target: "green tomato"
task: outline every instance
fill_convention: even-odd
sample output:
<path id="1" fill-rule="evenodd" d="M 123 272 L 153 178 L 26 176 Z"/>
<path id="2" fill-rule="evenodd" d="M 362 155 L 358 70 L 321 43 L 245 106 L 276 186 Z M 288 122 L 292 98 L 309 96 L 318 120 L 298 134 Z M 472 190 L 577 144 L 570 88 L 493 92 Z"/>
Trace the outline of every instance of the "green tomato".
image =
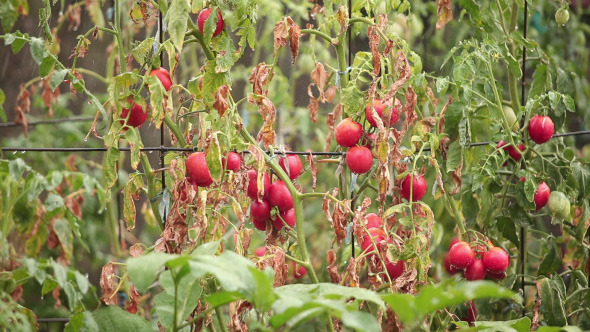
<path id="1" fill-rule="evenodd" d="M 504 105 L 503 106 L 503 111 L 506 118 L 508 122 L 509 126 L 513 131 L 517 131 L 520 129 L 520 125 L 514 111 L 510 106 Z"/>
<path id="2" fill-rule="evenodd" d="M 559 9 L 558 9 L 555 15 L 555 19 L 557 24 L 561 26 L 563 26 L 568 22 L 570 15 L 568 10 L 564 7 L 563 7 Z"/>
<path id="3" fill-rule="evenodd" d="M 570 202 L 564 193 L 557 191 L 553 191 L 550 195 L 548 203 L 548 208 L 551 214 L 556 217 L 561 219 L 565 219 L 569 216 L 570 212 Z"/>

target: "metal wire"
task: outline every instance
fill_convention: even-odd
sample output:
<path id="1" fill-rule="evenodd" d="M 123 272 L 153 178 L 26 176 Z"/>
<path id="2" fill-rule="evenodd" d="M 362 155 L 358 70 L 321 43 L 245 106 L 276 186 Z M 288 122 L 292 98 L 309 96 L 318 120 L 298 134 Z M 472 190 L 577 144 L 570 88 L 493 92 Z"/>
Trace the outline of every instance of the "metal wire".
<path id="1" fill-rule="evenodd" d="M 6 152 L 87 152 L 104 152 L 109 150 L 105 147 L 90 148 L 76 147 L 48 148 L 39 147 L 0 147 L 0 150 Z M 341 156 L 346 154 L 346 152 L 340 151 L 327 152 L 319 151 L 273 151 L 274 154 L 279 155 L 287 154 L 302 155 L 325 156 Z M 181 152 L 190 152 L 199 151 L 195 148 L 184 148 L 160 146 L 158 147 L 146 147 L 139 149 L 142 151 L 157 151 L 166 152 L 170 151 Z M 562 133 L 553 135 L 553 138 L 584 135 L 590 135 L 590 130 L 583 131 L 579 131 Z M 480 142 L 470 143 L 467 147 L 485 146 L 499 143 L 496 141 L 486 141 L 484 142 Z M 127 147 L 120 147 L 118 151 L 127 152 L 131 151 L 131 148 Z M 240 153 L 249 153 L 249 151 L 234 151 Z M 430 148 L 425 148 L 424 151 L 430 151 Z M 266 153 L 270 153 L 270 151 L 265 151 Z"/>

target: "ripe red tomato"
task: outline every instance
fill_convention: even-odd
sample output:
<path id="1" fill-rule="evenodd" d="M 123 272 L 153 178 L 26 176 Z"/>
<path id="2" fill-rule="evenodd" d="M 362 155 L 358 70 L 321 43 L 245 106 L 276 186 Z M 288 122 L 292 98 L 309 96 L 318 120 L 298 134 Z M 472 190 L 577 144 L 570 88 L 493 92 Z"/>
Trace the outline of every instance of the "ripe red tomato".
<path id="1" fill-rule="evenodd" d="M 483 280 L 486 274 L 486 272 L 483 263 L 481 259 L 475 259 L 466 269 L 464 273 L 465 274 L 465 278 L 470 281 L 479 280 Z"/>
<path id="2" fill-rule="evenodd" d="M 247 190 L 247 195 L 252 199 L 257 199 L 258 192 L 257 177 L 257 173 L 254 169 L 249 169 L 247 175 L 248 173 L 249 180 Z M 263 175 L 263 197 L 267 197 L 270 185 L 270 177 L 266 171 Z"/>
<path id="3" fill-rule="evenodd" d="M 280 212 L 285 212 L 293 208 L 294 204 L 293 199 L 286 185 L 283 181 L 276 181 L 270 185 L 268 197 L 270 202 L 271 206 L 276 206 Z"/>
<path id="4" fill-rule="evenodd" d="M 291 180 L 293 180 L 297 178 L 301 173 L 303 166 L 300 158 L 298 155 L 290 154 L 285 157 L 281 156 L 279 159 L 279 164 L 284 171 L 285 171 Z M 289 168 L 288 171 L 285 164 L 285 159 L 287 159 Z"/>
<path id="5" fill-rule="evenodd" d="M 292 262 L 293 272 L 293 277 L 297 279 L 300 279 L 307 275 L 307 271 L 305 268 L 305 267 L 297 265 L 295 262 Z"/>
<path id="6" fill-rule="evenodd" d="M 211 9 L 209 8 L 205 8 L 199 13 L 197 21 L 199 30 L 203 35 L 204 33 L 204 28 L 206 20 L 208 19 L 211 13 Z M 221 34 L 224 28 L 224 23 L 221 11 L 218 9 L 216 28 L 213 34 L 213 38 Z"/>
<path id="7" fill-rule="evenodd" d="M 150 75 L 156 76 L 161 82 L 166 91 L 170 91 L 172 84 L 169 71 L 166 69 L 162 67 L 159 68 L 151 70 Z"/>
<path id="8" fill-rule="evenodd" d="M 389 121 L 384 120 L 383 118 L 384 109 L 387 107 L 391 107 L 391 101 L 384 101 L 381 99 L 375 99 L 373 102 L 373 106 L 375 110 L 378 115 L 383 121 L 383 126 L 388 127 L 393 126 L 399 119 L 398 109 L 397 107 L 401 106 L 401 102 L 397 99 L 395 99 L 395 104 L 391 112 L 391 115 Z M 377 127 L 377 123 L 373 117 L 371 109 L 371 105 L 368 105 L 365 110 L 365 114 L 368 121 L 373 127 Z"/>
<path id="9" fill-rule="evenodd" d="M 506 141 L 500 140 L 497 145 L 497 149 L 501 148 L 507 152 L 511 158 L 517 162 L 521 160 L 522 154 L 523 149 L 524 151 L 524 144 L 522 144 L 518 145 L 518 149 L 510 145 L 507 145 Z M 507 163 L 503 164 L 506 165 Z"/>
<path id="10" fill-rule="evenodd" d="M 371 169 L 373 162 L 373 157 L 371 151 L 367 147 L 363 146 L 354 146 L 348 150 L 345 157 L 347 165 L 352 172 L 358 174 L 362 174 L 367 173 Z"/>
<path id="11" fill-rule="evenodd" d="M 484 253 L 483 258 L 483 263 L 485 268 L 490 271 L 496 273 L 504 272 L 508 268 L 510 261 L 508 254 L 501 248 L 497 247 L 492 247 L 488 252 Z"/>
<path id="12" fill-rule="evenodd" d="M 254 223 L 255 228 L 261 231 L 266 231 L 267 221 L 268 220 L 260 220 L 252 219 L 253 225 Z"/>
<path id="13" fill-rule="evenodd" d="M 128 126 L 137 128 L 142 126 L 143 123 L 147 120 L 148 116 L 148 112 L 146 108 L 143 108 L 139 105 L 134 103 L 133 99 L 131 99 L 130 102 L 132 104 L 131 111 L 127 108 L 123 108 L 121 114 L 121 118 L 120 123 L 124 125 L 125 123 L 125 119 L 127 119 L 127 124 Z"/>
<path id="14" fill-rule="evenodd" d="M 280 230 L 283 228 L 285 223 L 291 228 L 295 227 L 296 223 L 296 218 L 295 209 L 293 208 L 289 210 L 284 212 L 280 212 L 279 215 L 275 215 L 272 219 L 272 223 L 275 229 Z"/>
<path id="15" fill-rule="evenodd" d="M 347 147 L 351 147 L 356 145 L 359 141 L 363 133 L 363 129 L 360 123 L 355 122 L 350 118 L 345 118 L 338 124 L 335 130 L 335 137 L 336 141 L 340 146 Z"/>
<path id="16" fill-rule="evenodd" d="M 450 263 L 450 255 L 451 254 L 447 253 L 444 258 L 444 267 L 448 274 L 452 275 L 457 273 L 461 271 L 462 270 L 454 266 Z"/>
<path id="17" fill-rule="evenodd" d="M 455 244 L 459 242 L 460 241 L 459 237 L 454 237 L 451 241 L 449 247 L 449 249 Z"/>
<path id="18" fill-rule="evenodd" d="M 487 270 L 486 272 L 486 276 L 490 278 L 490 279 L 501 280 L 505 278 L 506 277 L 506 273 L 505 271 L 499 272 L 494 272 Z"/>
<path id="19" fill-rule="evenodd" d="M 374 213 L 368 213 L 364 218 L 365 225 L 367 229 L 380 227 L 383 223 L 382 219 L 376 214 Z"/>
<path id="20" fill-rule="evenodd" d="M 539 182 L 538 188 L 534 195 L 534 200 L 536 208 L 536 211 L 538 211 L 542 208 L 548 203 L 551 192 L 550 188 L 548 186 L 545 182 L 541 182 L 540 184 Z"/>
<path id="21" fill-rule="evenodd" d="M 389 261 L 386 262 L 386 269 L 390 279 L 393 280 L 397 278 L 403 274 L 404 270 L 404 261 L 399 261 L 395 262 Z"/>
<path id="22" fill-rule="evenodd" d="M 187 158 L 185 163 L 188 180 L 198 186 L 207 187 L 213 183 L 213 179 L 212 179 L 207 165 L 205 153 L 203 152 L 194 152 Z"/>
<path id="23" fill-rule="evenodd" d="M 271 207 L 269 202 L 266 198 L 261 201 L 256 200 L 252 200 L 250 208 L 251 215 L 254 220 L 261 221 L 265 221 L 270 218 L 271 214 Z"/>
<path id="24" fill-rule="evenodd" d="M 373 251 L 375 249 L 374 245 L 373 247 L 372 238 L 377 246 L 377 251 L 380 252 L 384 241 L 389 242 L 391 241 L 383 229 L 379 228 L 370 228 L 368 230 L 369 234 L 364 234 L 361 245 L 361 248 L 363 252 Z"/>
<path id="25" fill-rule="evenodd" d="M 262 247 L 258 247 L 254 252 L 258 257 L 263 257 L 266 253 L 266 247 L 264 246 L 260 246 Z"/>
<path id="26" fill-rule="evenodd" d="M 529 122 L 528 131 L 531 138 L 535 143 L 540 144 L 544 143 L 550 140 L 554 133 L 554 124 L 550 117 L 538 115 L 534 115 Z"/>
<path id="27" fill-rule="evenodd" d="M 426 181 L 424 177 L 420 175 L 414 176 L 412 177 L 409 173 L 402 183 L 401 192 L 402 197 L 409 201 L 410 201 L 410 191 L 411 193 L 412 201 L 417 201 L 421 199 L 425 194 L 427 190 L 427 185 Z"/>
<path id="28" fill-rule="evenodd" d="M 469 243 L 463 241 L 459 241 L 451 247 L 449 251 L 450 261 L 451 265 L 457 268 L 462 269 L 469 267 L 475 258 L 475 253 L 471 247 Z"/>
<path id="29" fill-rule="evenodd" d="M 241 159 L 240 155 L 234 152 L 229 152 L 224 156 L 222 158 L 222 164 L 225 168 L 226 170 L 230 170 L 236 172 L 238 171 L 241 165 Z"/>

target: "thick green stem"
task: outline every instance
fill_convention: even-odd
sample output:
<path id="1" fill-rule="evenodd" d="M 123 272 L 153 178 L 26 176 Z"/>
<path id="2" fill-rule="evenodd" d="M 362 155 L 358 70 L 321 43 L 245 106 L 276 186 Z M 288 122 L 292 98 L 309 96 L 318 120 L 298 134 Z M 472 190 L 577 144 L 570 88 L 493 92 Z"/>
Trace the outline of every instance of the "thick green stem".
<path id="1" fill-rule="evenodd" d="M 277 161 L 261 149 L 252 136 L 248 133 L 246 129 L 242 126 L 240 130 L 240 133 L 243 138 L 259 150 L 264 157 L 266 162 L 280 179 L 284 182 L 292 196 L 293 200 L 296 218 L 296 224 L 297 240 L 299 244 L 302 261 L 307 263 L 307 264 L 312 267 L 306 243 L 306 239 L 303 227 L 303 217 L 302 196 L 297 190 L 291 181 L 288 176 L 280 166 Z M 310 268 L 308 272 L 311 280 L 314 284 L 319 282 L 314 269 Z"/>
<path id="2" fill-rule="evenodd" d="M 333 44 L 332 37 L 320 31 L 313 29 L 302 29 L 301 32 L 303 34 L 314 34 L 321 37 L 322 38 L 327 42 Z"/>
<path id="3" fill-rule="evenodd" d="M 209 47 L 204 41 L 203 36 L 200 32 L 201 31 L 195 30 L 194 29 L 189 32 L 189 34 L 194 36 L 197 40 L 201 46 L 204 52 L 207 59 L 211 61 L 215 60 L 215 56 L 214 54 Z"/>
<path id="4" fill-rule="evenodd" d="M 339 43 L 335 45 L 337 56 L 339 72 L 337 74 L 340 80 L 340 86 L 337 86 L 340 90 L 342 86 L 346 86 L 348 83 L 347 67 L 345 49 L 345 44 L 343 38 L 339 38 Z"/>
<path id="5" fill-rule="evenodd" d="M 158 202 L 157 198 L 158 194 L 156 184 L 156 176 L 149 162 L 147 155 L 143 152 L 141 155 L 141 162 L 147 179 L 148 191 L 148 199 L 159 228 L 163 231 L 163 224 L 160 220 L 160 215 Z"/>
<path id="6" fill-rule="evenodd" d="M 176 138 L 179 143 L 183 148 L 187 146 L 187 145 L 186 141 L 179 128 L 170 118 L 169 116 L 165 115 L 164 119 L 164 123 L 165 123 Z"/>
<path id="7" fill-rule="evenodd" d="M 123 44 L 121 35 L 120 22 L 121 11 L 120 7 L 123 2 L 119 0 L 115 2 L 114 15 L 115 21 L 114 23 L 115 29 L 115 34 L 117 42 L 117 46 L 120 60 L 120 72 L 127 71 L 123 69 L 126 63 L 125 54 L 123 48 Z"/>

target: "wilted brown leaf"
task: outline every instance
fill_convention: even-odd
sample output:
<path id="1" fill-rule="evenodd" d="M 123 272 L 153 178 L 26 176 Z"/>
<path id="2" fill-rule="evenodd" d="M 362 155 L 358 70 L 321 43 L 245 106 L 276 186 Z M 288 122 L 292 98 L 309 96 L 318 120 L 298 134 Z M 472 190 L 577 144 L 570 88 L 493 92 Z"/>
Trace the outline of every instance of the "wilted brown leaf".
<path id="1" fill-rule="evenodd" d="M 310 90 L 312 85 L 315 84 L 319 91 L 320 95 L 318 99 L 323 103 L 326 102 L 325 91 L 326 83 L 328 82 L 329 74 L 326 70 L 323 64 L 316 62 L 315 69 L 311 73 L 311 78 L 313 82 L 308 88 L 308 93 L 311 97 Z"/>
<path id="2" fill-rule="evenodd" d="M 317 183 L 317 163 L 316 158 L 312 155 L 311 151 L 306 157 L 306 161 L 309 166 L 312 176 L 312 191 L 315 191 Z"/>
<path id="3" fill-rule="evenodd" d="M 108 305 L 117 305 L 117 296 L 115 292 L 117 285 L 117 280 L 115 272 L 116 266 L 111 262 L 103 266 L 100 279 L 100 285 L 102 292 L 101 298 L 102 302 Z"/>
<path id="4" fill-rule="evenodd" d="M 313 97 L 310 97 L 310 101 L 308 106 L 307 107 L 308 110 L 310 114 L 310 120 L 315 123 L 317 123 L 317 115 L 319 107 L 319 104 L 317 99 Z"/>
<path id="5" fill-rule="evenodd" d="M 136 314 L 138 310 L 138 304 L 140 296 L 140 295 L 137 291 L 134 285 L 131 285 L 130 289 L 129 290 L 128 299 L 126 302 L 126 311 L 133 314 Z"/>
<path id="6" fill-rule="evenodd" d="M 327 270 L 328 270 L 330 281 L 331 282 L 335 284 L 339 284 L 341 280 L 340 276 L 338 272 L 338 267 L 336 255 L 335 251 L 331 248 L 327 253 L 326 257 L 326 261 L 328 264 Z"/>
<path id="7" fill-rule="evenodd" d="M 348 13 L 347 7 L 343 6 L 340 6 L 338 12 L 336 13 L 336 17 L 338 22 L 340 26 L 340 29 L 338 34 L 340 35 L 346 32 L 347 31 L 347 27 Z"/>
<path id="8" fill-rule="evenodd" d="M 301 30 L 299 26 L 290 18 L 292 17 L 287 17 L 287 21 L 289 25 L 289 42 L 291 53 L 293 60 L 292 59 L 292 64 L 294 64 L 298 56 L 299 50 L 299 40 L 301 36 Z"/>
<path id="9" fill-rule="evenodd" d="M 342 112 L 342 104 L 338 103 L 334 108 L 333 111 L 326 116 L 326 122 L 328 126 L 328 133 L 326 134 L 324 151 L 330 151 L 330 147 L 332 139 L 332 138 L 334 134 L 335 121 L 339 118 Z"/>
<path id="10" fill-rule="evenodd" d="M 288 32 L 289 28 L 285 19 L 286 18 L 282 18 L 275 24 L 274 31 L 274 51 L 273 56 L 277 57 L 276 56 L 277 52 L 279 48 L 286 46 L 286 39 L 288 35 Z"/>
<path id="11" fill-rule="evenodd" d="M 266 96 L 268 92 L 264 87 L 267 85 L 268 81 L 269 69 L 265 62 L 258 64 L 252 71 L 252 73 L 249 79 L 249 83 L 253 83 L 253 93 L 262 96 Z"/>
<path id="12" fill-rule="evenodd" d="M 370 26 L 368 29 L 368 33 L 369 45 L 371 50 L 373 63 L 373 73 L 376 77 L 380 74 L 381 64 L 381 55 L 378 48 L 380 41 L 380 37 L 376 27 Z"/>
<path id="13" fill-rule="evenodd" d="M 227 96 L 229 92 L 229 86 L 225 84 L 226 85 L 223 85 L 216 91 L 215 96 L 215 100 L 213 104 L 213 106 L 218 112 L 220 116 L 223 116 L 225 112 L 229 107 L 228 101 L 227 100 Z"/>
<path id="14" fill-rule="evenodd" d="M 140 243 L 136 243 L 130 247 L 129 251 L 129 255 L 132 257 L 138 257 L 143 254 L 144 248 L 142 244 Z"/>
<path id="15" fill-rule="evenodd" d="M 262 116 L 263 120 L 263 124 L 257 136 L 257 140 L 263 142 L 264 146 L 267 148 L 275 142 L 276 134 L 273 128 L 276 116 L 276 112 L 274 104 L 267 98 L 260 98 L 258 104 L 258 111 Z"/>
<path id="16" fill-rule="evenodd" d="M 278 247 L 279 246 L 275 246 L 270 250 L 274 256 L 273 259 L 272 266 L 275 271 L 275 276 L 274 287 L 279 287 L 285 284 L 288 274 L 288 267 L 285 261 L 285 253 L 282 248 Z"/>
<path id="17" fill-rule="evenodd" d="M 437 11 L 438 17 L 436 25 L 436 30 L 440 30 L 449 22 L 453 19 L 452 4 L 451 0 L 436 0 L 437 4 Z"/>

